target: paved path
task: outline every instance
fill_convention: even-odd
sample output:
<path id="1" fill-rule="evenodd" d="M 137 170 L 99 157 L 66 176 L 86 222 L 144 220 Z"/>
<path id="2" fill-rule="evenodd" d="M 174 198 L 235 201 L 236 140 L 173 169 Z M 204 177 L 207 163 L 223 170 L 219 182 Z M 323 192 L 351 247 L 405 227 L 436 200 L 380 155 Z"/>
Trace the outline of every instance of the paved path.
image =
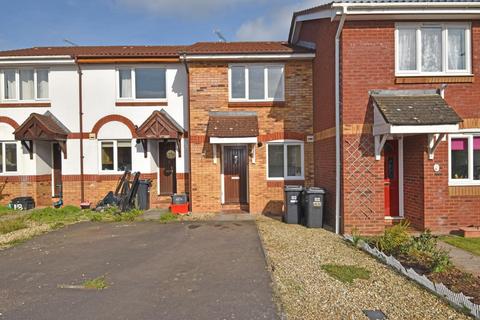
<path id="1" fill-rule="evenodd" d="M 277 319 L 275 306 L 272 300 L 271 279 L 265 267 L 265 262 L 254 222 L 232 222 L 186 223 L 175 223 L 164 225 L 155 222 L 133 223 L 82 223 L 36 238 L 22 245 L 0 252 L 0 320 L 7 319 L 163 319 Z M 82 284 L 85 279 L 90 279 L 105 275 L 110 285 L 106 290 L 65 289 L 58 286 Z"/>
<path id="2" fill-rule="evenodd" d="M 461 270 L 471 273 L 477 276 L 480 276 L 480 256 L 473 255 L 469 252 L 451 245 L 442 241 L 438 241 L 438 245 L 439 247 L 448 251 L 452 261 L 455 266 Z"/>

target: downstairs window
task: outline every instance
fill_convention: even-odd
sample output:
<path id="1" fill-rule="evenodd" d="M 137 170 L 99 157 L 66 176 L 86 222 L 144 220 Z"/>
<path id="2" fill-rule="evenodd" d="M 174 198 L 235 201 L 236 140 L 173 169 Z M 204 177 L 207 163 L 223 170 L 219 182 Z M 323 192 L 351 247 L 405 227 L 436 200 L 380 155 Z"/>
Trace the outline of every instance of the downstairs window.
<path id="1" fill-rule="evenodd" d="M 0 142 L 0 173 L 12 173 L 17 172 L 17 142 Z"/>
<path id="2" fill-rule="evenodd" d="M 303 143 L 299 142 L 272 142 L 267 144 L 267 160 L 268 158 L 267 175 L 268 179 L 288 179 L 293 180 L 297 179 L 302 180 L 304 176 L 304 152 Z"/>
<path id="3" fill-rule="evenodd" d="M 132 171 L 132 156 L 131 141 L 127 140 L 121 140 L 117 141 L 116 140 L 112 141 L 101 141 L 101 171 Z"/>
<path id="4" fill-rule="evenodd" d="M 457 185 L 480 185 L 480 135 L 470 134 L 463 135 L 455 135 L 450 137 L 449 142 L 449 152 L 450 166 L 449 174 L 450 184 Z"/>

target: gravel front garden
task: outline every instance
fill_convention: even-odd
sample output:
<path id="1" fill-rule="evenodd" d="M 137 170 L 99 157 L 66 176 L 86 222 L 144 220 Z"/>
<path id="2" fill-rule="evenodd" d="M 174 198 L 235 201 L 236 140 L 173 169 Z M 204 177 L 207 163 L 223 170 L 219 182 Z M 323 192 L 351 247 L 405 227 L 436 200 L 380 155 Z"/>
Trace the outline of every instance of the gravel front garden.
<path id="1" fill-rule="evenodd" d="M 346 243 L 341 237 L 322 229 L 308 229 L 298 225 L 288 225 L 271 218 L 261 216 L 257 218 L 257 223 L 272 274 L 277 298 L 288 319 L 367 319 L 363 312 L 365 310 L 380 310 L 390 319 L 468 319 L 468 317 L 452 308 L 443 301 L 397 273 L 365 253 Z M 333 266 L 357 267 L 363 274 L 352 281 L 348 278 L 343 281 L 342 277 L 330 271 Z"/>

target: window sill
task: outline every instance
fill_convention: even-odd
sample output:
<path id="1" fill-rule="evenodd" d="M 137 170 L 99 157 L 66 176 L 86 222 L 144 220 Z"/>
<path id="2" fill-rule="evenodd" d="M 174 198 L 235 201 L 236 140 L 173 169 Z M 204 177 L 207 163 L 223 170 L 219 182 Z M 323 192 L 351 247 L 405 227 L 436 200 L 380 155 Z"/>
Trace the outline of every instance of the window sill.
<path id="1" fill-rule="evenodd" d="M 39 107 L 51 107 L 51 103 L 49 102 L 2 102 L 0 104 L 0 108 L 20 108 Z"/>
<path id="2" fill-rule="evenodd" d="M 285 107 L 285 101 L 231 101 L 228 103 L 228 107 L 232 108 L 251 107 Z"/>
<path id="3" fill-rule="evenodd" d="M 303 181 L 305 180 L 304 177 L 300 177 L 301 176 L 297 177 L 281 178 L 267 178 L 267 181 L 277 182 L 278 181 Z"/>
<path id="4" fill-rule="evenodd" d="M 168 102 L 164 100 L 161 100 L 157 101 L 143 101 L 145 102 L 139 101 L 117 101 L 114 106 L 121 107 L 139 107 L 158 106 L 168 106 Z"/>
<path id="5" fill-rule="evenodd" d="M 480 181 L 454 181 L 450 180 L 448 186 L 451 187 L 480 187 Z"/>
<path id="6" fill-rule="evenodd" d="M 412 84 L 445 83 L 474 83 L 474 77 L 472 74 L 458 75 L 447 75 L 449 74 L 441 75 L 427 75 L 396 75 L 395 80 L 395 84 Z"/>

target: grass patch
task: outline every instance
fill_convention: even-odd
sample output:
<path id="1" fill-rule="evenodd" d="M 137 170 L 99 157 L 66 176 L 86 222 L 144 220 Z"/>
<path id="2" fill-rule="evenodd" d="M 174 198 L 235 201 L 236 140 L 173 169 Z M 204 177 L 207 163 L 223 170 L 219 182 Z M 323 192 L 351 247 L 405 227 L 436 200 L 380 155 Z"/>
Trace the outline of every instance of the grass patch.
<path id="1" fill-rule="evenodd" d="M 0 217 L 3 216 L 14 213 L 16 211 L 12 209 L 4 206 L 0 206 Z"/>
<path id="2" fill-rule="evenodd" d="M 82 286 L 87 289 L 91 289 L 100 290 L 106 289 L 108 286 L 105 276 L 101 276 L 96 278 L 87 280 L 82 283 Z"/>
<path id="3" fill-rule="evenodd" d="M 441 237 L 441 240 L 449 244 L 469 252 L 475 255 L 480 256 L 480 238 L 467 238 L 456 236 L 444 236 L 446 237 Z"/>
<path id="4" fill-rule="evenodd" d="M 169 212 L 162 215 L 161 215 L 159 219 L 160 223 L 167 223 L 172 222 L 178 220 L 178 216 L 172 213 Z"/>
<path id="5" fill-rule="evenodd" d="M 320 267 L 332 277 L 344 283 L 352 283 L 356 279 L 360 279 L 369 280 L 371 272 L 365 268 L 353 266 L 331 264 L 327 264 Z"/>
<path id="6" fill-rule="evenodd" d="M 82 215 L 84 214 L 80 208 L 73 206 L 67 206 L 58 209 L 54 208 L 48 208 L 33 210 L 33 212 L 29 215 L 28 219 L 40 223 L 50 224 L 75 222 L 81 220 Z"/>
<path id="7" fill-rule="evenodd" d="M 15 219 L 2 221 L 0 221 L 0 234 L 5 234 L 18 230 L 22 229 L 27 228 L 27 225 L 24 218 L 19 218 Z"/>

